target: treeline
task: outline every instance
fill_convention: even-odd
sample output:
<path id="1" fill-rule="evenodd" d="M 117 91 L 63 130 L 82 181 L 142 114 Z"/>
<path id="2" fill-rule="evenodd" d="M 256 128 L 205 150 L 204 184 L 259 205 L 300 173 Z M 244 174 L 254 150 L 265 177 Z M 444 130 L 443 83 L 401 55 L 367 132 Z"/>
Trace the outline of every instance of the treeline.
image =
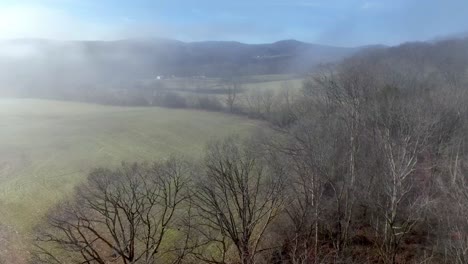
<path id="1" fill-rule="evenodd" d="M 273 132 L 259 132 L 248 139 L 232 138 L 212 142 L 207 146 L 203 161 L 188 161 L 182 158 L 175 158 L 150 164 L 125 164 L 115 170 L 99 169 L 92 172 L 85 183 L 77 188 L 75 198 L 58 206 L 50 213 L 46 226 L 38 227 L 38 248 L 33 262 L 56 263 L 364 263 L 468 263 L 468 176 L 466 138 L 468 134 L 467 54 L 459 54 L 460 50 L 468 50 L 465 41 L 449 41 L 436 44 L 409 44 L 390 49 L 361 54 L 310 78 L 298 96 L 288 97 L 280 104 L 272 104 L 272 111 L 264 118 L 270 121 Z"/>
<path id="2" fill-rule="evenodd" d="M 140 85 L 134 88 L 108 89 L 94 90 L 85 92 L 82 90 L 76 91 L 72 90 L 67 93 L 55 94 L 55 99 L 64 100 L 88 102 L 107 105 L 152 107 L 156 106 L 161 107 L 185 109 L 192 109 L 221 112 L 245 116 L 256 119 L 268 120 L 277 122 L 285 112 L 285 108 L 294 103 L 296 99 L 303 95 L 299 88 L 287 86 L 289 80 L 285 80 L 278 89 L 264 87 L 260 84 L 257 88 L 246 88 L 246 78 L 236 77 L 229 78 L 220 78 L 217 82 L 216 87 L 176 88 L 166 88 L 163 82 L 153 82 L 149 84 Z"/>

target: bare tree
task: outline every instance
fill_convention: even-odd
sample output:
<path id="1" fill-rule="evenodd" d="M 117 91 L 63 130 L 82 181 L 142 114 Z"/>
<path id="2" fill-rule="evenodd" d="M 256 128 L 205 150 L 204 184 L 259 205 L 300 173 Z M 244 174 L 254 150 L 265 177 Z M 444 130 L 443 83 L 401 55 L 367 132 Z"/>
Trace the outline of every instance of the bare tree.
<path id="1" fill-rule="evenodd" d="M 241 143 L 239 139 L 230 138 L 224 141 L 212 143 L 208 148 L 205 165 L 206 169 L 205 176 L 194 192 L 195 203 L 199 214 L 200 222 L 199 232 L 205 236 L 208 245 L 212 248 L 219 248 L 219 256 L 207 255 L 200 250 L 198 254 L 199 259 L 209 262 L 222 263 L 226 262 L 226 254 L 232 244 L 241 263 L 246 264 L 254 263 L 258 254 L 268 249 L 261 247 L 267 229 L 281 210 L 283 202 L 282 192 L 283 182 L 279 171 L 267 166 L 256 151 Z"/>
<path id="2" fill-rule="evenodd" d="M 403 239 L 419 221 L 422 215 L 421 211 L 426 207 L 428 202 L 423 197 L 413 194 L 416 183 L 414 177 L 417 168 L 419 155 L 421 155 L 422 147 L 425 142 L 424 135 L 402 135 L 397 139 L 392 139 L 388 129 L 379 132 L 379 137 L 381 141 L 382 156 L 385 166 L 380 183 L 382 192 L 378 201 L 378 210 L 383 217 L 384 223 L 380 229 L 383 234 L 382 242 L 379 246 L 386 263 L 396 263 L 396 256 Z"/>
<path id="3" fill-rule="evenodd" d="M 223 85 L 225 93 L 225 102 L 228 107 L 228 108 L 231 113 L 234 112 L 235 107 L 237 103 L 238 98 L 238 94 L 242 91 L 242 86 L 240 81 L 236 80 L 232 79 L 234 80 L 225 81 Z"/>
<path id="4" fill-rule="evenodd" d="M 187 197 L 186 189 L 188 182 L 188 167 L 179 160 L 173 158 L 165 162 L 156 163 L 150 166 L 141 164 L 125 164 L 117 170 L 99 169 L 93 171 L 89 176 L 86 183 L 77 189 L 76 200 L 65 204 L 59 207 L 51 214 L 46 231 L 41 232 L 37 246 L 39 250 L 36 253 L 37 260 L 47 263 L 107 263 L 111 261 L 115 263 L 154 263 L 162 257 L 167 261 L 180 262 L 183 255 L 175 256 L 180 251 L 163 245 L 169 231 L 174 228 L 176 223 L 175 219 L 179 209 L 183 209 L 183 204 Z"/>
<path id="5" fill-rule="evenodd" d="M 262 90 L 259 88 L 255 88 L 245 94 L 244 98 L 249 115 L 258 118 L 264 118 L 266 119 L 270 117 L 273 111 L 275 95 L 274 91 L 267 89 Z"/>
<path id="6" fill-rule="evenodd" d="M 439 184 L 443 195 L 436 212 L 441 224 L 440 231 L 438 235 L 438 239 L 441 245 L 439 247 L 444 254 L 444 263 L 467 263 L 468 259 L 468 177 L 468 169 L 465 158 L 463 144 L 459 143 L 452 148 L 448 156 L 446 169 L 441 175 Z"/>

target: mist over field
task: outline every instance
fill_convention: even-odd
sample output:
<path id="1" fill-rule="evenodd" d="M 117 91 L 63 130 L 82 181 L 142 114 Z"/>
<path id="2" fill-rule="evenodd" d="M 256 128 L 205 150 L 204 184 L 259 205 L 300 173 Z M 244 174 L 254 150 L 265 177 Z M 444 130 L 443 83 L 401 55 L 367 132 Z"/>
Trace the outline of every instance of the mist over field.
<path id="1" fill-rule="evenodd" d="M 209 42 L 187 43 L 169 39 L 105 41 L 58 41 L 34 39 L 20 39 L 9 41 L 0 41 L 0 80 L 2 94 L 28 97 L 32 96 L 53 97 L 51 98 L 71 96 L 104 89 L 123 89 L 136 90 L 144 83 L 156 79 L 158 75 L 164 78 L 177 77 L 212 77 L 225 78 L 252 75 L 292 74 L 303 75 L 317 67 L 321 63 L 335 62 L 364 48 L 344 48 L 316 45 L 295 41 L 282 41 L 271 44 L 248 45 L 236 42 Z"/>
<path id="2" fill-rule="evenodd" d="M 468 2 L 460 0 L 435 1 L 397 0 L 340 0 L 240 1 L 188 0 L 184 1 L 0 0 L 0 264 L 64 264 L 93 263 L 149 264 L 160 263 L 181 264 L 208 263 L 215 264 L 407 264 L 468 263 L 468 20 Z"/>

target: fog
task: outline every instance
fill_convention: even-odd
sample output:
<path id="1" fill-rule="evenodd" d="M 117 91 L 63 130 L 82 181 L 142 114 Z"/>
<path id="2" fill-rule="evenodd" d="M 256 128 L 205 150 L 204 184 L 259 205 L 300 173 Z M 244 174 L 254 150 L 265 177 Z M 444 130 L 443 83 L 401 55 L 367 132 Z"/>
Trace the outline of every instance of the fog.
<path id="1" fill-rule="evenodd" d="M 148 62 L 141 55 L 122 52 L 111 52 L 94 51 L 92 43 L 69 42 L 40 40 L 18 40 L 14 41 L 5 41 L 0 44 L 0 76 L 2 91 L 6 93 L 14 93 L 25 96 L 45 94 L 75 89 L 92 88 L 105 84 L 111 85 L 126 79 L 134 80 L 137 75 L 144 75 L 149 72 L 145 69 Z"/>
<path id="2" fill-rule="evenodd" d="M 251 45 L 234 42 L 199 42 L 189 43 L 165 39 L 157 39 L 109 41 L 66 41 L 35 39 L 20 39 L 0 42 L 0 92 L 7 96 L 38 97 L 83 100 L 83 96 L 88 96 L 96 91 L 125 89 L 130 90 L 141 88 L 141 84 L 149 80 L 155 80 L 157 76 L 186 77 L 202 76 L 220 78 L 268 74 L 305 74 L 320 63 L 335 62 L 364 48 L 346 48 L 323 46 L 295 41 L 285 41 L 269 44 Z"/>
<path id="3" fill-rule="evenodd" d="M 402 1 L 344 0 L 322 1 L 243 1 L 221 4 L 209 0 L 163 3 L 157 4 L 150 1 L 142 1 L 135 5 L 105 1 L 61 1 L 49 0 L 37 1 L 21 0 L 0 2 L 0 95 L 7 96 L 74 98 L 78 92 L 108 89 L 133 89 L 143 82 L 161 76 L 191 77 L 196 76 L 220 77 L 266 74 L 306 74 L 320 64 L 338 61 L 370 46 L 374 48 L 382 44 L 395 45 L 408 41 L 425 40 L 465 36 L 468 4 L 462 0 L 438 1 Z M 285 39 L 298 39 L 305 43 L 287 42 L 276 43 Z M 230 41 L 223 43 L 219 42 L 193 43 L 208 40 Z M 236 41 L 258 44 L 254 45 L 242 45 Z M 275 43 L 268 45 L 260 43 Z"/>
<path id="4" fill-rule="evenodd" d="M 230 1 L 208 0 L 130 1 L 108 0 L 0 0 L 0 263 L 26 264 L 53 263 L 142 263 L 305 264 L 372 263 L 387 264 L 424 263 L 468 264 L 468 0 L 244 0 Z"/>

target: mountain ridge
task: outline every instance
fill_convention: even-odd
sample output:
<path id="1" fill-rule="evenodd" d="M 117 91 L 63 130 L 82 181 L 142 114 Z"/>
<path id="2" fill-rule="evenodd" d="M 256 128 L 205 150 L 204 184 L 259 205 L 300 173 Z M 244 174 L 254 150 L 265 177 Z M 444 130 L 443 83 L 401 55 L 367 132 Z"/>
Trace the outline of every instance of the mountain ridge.
<path id="1" fill-rule="evenodd" d="M 81 89 L 87 87 L 103 87 L 107 88 L 120 87 L 132 87 L 141 80 L 156 78 L 156 76 L 169 76 L 186 77 L 201 76 L 222 78 L 251 75 L 280 74 L 308 74 L 320 64 L 337 62 L 369 47 L 346 48 L 307 43 L 295 40 L 281 40 L 273 43 L 257 44 L 248 44 L 232 41 L 218 41 L 186 42 L 170 39 L 126 39 L 114 41 L 67 41 L 44 39 L 16 39 L 14 40 L 0 40 L 0 85 L 11 89 L 34 90 L 38 88 L 61 87 L 65 89 Z"/>

